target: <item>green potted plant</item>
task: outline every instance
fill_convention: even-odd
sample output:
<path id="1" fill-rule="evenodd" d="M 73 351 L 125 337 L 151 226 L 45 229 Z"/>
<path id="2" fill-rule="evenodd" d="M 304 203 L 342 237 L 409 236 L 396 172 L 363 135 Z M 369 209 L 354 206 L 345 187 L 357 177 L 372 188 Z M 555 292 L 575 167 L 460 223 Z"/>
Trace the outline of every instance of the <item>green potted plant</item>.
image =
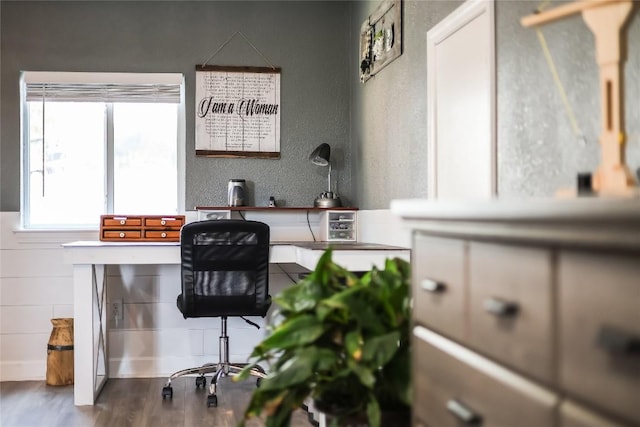
<path id="1" fill-rule="evenodd" d="M 314 271 L 295 285 L 285 290 L 274 298 L 280 308 L 280 321 L 269 336 L 256 346 L 252 354 L 253 362 L 239 375 L 238 379 L 246 378 L 250 369 L 256 364 L 266 362 L 270 365 L 269 373 L 255 390 L 245 413 L 245 419 L 264 414 L 267 427 L 287 427 L 293 411 L 301 407 L 308 398 L 313 399 L 315 407 L 330 415 L 333 425 L 348 424 L 356 419 L 359 426 L 364 423 L 372 427 L 379 427 L 387 413 L 399 414 L 408 423 L 410 416 L 410 280 L 409 263 L 398 258 L 386 260 L 384 269 L 374 268 L 360 277 L 333 262 L 332 251 L 328 250 L 321 257 Z"/>

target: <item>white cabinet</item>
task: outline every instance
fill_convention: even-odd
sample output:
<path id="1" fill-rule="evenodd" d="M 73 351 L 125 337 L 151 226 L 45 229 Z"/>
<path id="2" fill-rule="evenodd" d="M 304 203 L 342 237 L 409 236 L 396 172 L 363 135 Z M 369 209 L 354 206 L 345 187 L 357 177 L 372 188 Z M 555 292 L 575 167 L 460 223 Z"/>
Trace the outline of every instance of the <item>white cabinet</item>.
<path id="1" fill-rule="evenodd" d="M 412 370 L 414 385 L 414 425 L 459 426 L 463 421 L 480 423 L 484 426 L 547 426 L 551 427 L 640 426 L 640 260 L 640 199 L 626 200 L 585 198 L 576 200 L 463 202 L 458 203 L 403 201 L 392 204 L 392 211 L 403 216 L 405 224 L 413 229 L 412 261 L 414 341 Z"/>
<path id="2" fill-rule="evenodd" d="M 357 242 L 357 208 L 340 207 L 336 208 L 294 207 L 259 207 L 255 206 L 233 207 L 226 207 L 196 207 L 198 214 L 198 220 L 238 219 L 262 221 L 268 223 L 272 229 L 271 239 L 288 241 L 295 240 L 316 240 L 324 242 Z M 292 234 L 292 230 L 298 231 Z"/>
<path id="3" fill-rule="evenodd" d="M 353 242 L 357 241 L 357 216 L 355 210 L 328 210 L 322 212 L 321 225 L 321 241 L 349 241 Z"/>

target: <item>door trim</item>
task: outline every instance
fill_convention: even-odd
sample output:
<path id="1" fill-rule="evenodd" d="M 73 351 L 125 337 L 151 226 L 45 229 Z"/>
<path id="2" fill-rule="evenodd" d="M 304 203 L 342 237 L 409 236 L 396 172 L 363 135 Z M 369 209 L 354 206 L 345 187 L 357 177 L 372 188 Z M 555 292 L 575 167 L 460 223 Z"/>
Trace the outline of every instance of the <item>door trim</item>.
<path id="1" fill-rule="evenodd" d="M 437 76 L 436 57 L 436 47 L 442 42 L 481 15 L 487 14 L 488 24 L 486 29 L 490 38 L 489 67 L 490 80 L 489 84 L 490 112 L 490 151 L 491 163 L 490 168 L 491 196 L 497 196 L 497 160 L 496 137 L 496 77 L 495 54 L 495 0 L 468 0 L 427 32 L 427 133 L 427 199 L 437 199 L 437 131 L 436 127 L 437 119 L 436 102 L 437 98 L 436 89 Z"/>

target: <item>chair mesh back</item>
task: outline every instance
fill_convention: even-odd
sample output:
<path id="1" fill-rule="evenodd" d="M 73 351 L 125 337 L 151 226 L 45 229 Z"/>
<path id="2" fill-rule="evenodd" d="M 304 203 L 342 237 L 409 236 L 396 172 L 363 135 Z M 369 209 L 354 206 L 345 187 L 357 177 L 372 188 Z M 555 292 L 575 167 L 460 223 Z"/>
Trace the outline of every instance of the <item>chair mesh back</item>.
<path id="1" fill-rule="evenodd" d="M 181 232 L 182 280 L 182 293 L 178 299 L 178 305 L 185 318 L 190 317 L 265 315 L 271 301 L 268 293 L 269 225 L 254 221 L 232 220 L 212 220 L 186 224 Z"/>

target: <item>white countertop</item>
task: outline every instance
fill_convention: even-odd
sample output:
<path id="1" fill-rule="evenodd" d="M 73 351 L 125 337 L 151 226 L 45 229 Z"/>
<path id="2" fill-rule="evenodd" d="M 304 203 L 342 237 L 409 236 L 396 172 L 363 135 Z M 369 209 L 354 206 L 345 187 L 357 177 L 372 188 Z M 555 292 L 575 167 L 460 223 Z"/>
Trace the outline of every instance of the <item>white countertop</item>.
<path id="1" fill-rule="evenodd" d="M 625 199 L 619 198 L 582 197 L 570 199 L 504 199 L 482 200 L 434 200 L 416 199 L 394 200 L 391 204 L 391 212 L 401 217 L 406 227 L 435 234 L 484 240 L 525 241 L 532 243 L 611 249 L 640 250 L 640 199 L 636 198 Z"/>
<path id="2" fill-rule="evenodd" d="M 330 248 L 334 249 L 333 258 L 335 262 L 352 271 L 367 271 L 374 266 L 383 267 L 386 259 L 397 257 L 409 260 L 410 252 L 408 248 L 370 243 L 350 242 L 275 241 L 270 243 L 270 263 L 295 263 L 313 271 L 324 251 Z M 93 241 L 77 241 L 68 243 L 62 245 L 64 249 L 63 256 L 66 264 L 84 265 L 90 264 L 103 265 L 136 264 L 180 264 L 180 242 L 115 242 Z"/>
<path id="3" fill-rule="evenodd" d="M 538 220 L 627 220 L 640 222 L 640 198 L 634 198 L 627 199 L 619 198 L 585 197 L 568 199 L 555 199 L 551 198 L 472 200 L 442 200 L 410 199 L 392 200 L 391 205 L 391 212 L 404 218 L 425 219 L 460 220 L 497 220 L 501 221 Z"/>

